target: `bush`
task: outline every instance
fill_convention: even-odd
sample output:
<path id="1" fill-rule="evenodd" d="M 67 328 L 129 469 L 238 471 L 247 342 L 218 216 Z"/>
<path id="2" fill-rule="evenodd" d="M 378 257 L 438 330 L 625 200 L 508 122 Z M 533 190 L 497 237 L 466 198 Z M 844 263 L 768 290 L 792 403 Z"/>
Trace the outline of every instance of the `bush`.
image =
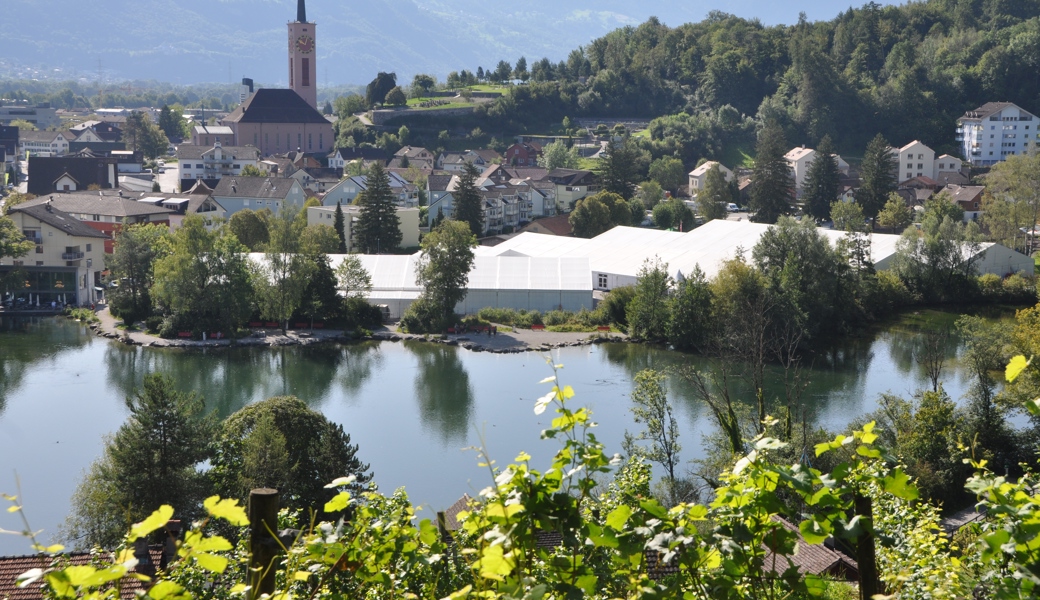
<path id="1" fill-rule="evenodd" d="M 99 319 L 95 313 L 88 308 L 70 308 L 66 307 L 65 314 L 70 318 L 75 319 L 85 323 L 90 324 L 99 322 Z"/>
<path id="2" fill-rule="evenodd" d="M 627 328 L 627 312 L 628 306 L 636 294 L 636 290 L 634 286 L 623 286 L 610 291 L 599 305 L 596 310 L 602 310 L 605 314 L 610 323 L 616 324 L 623 328 Z"/>
<path id="3" fill-rule="evenodd" d="M 152 333 L 157 332 L 160 328 L 163 322 L 163 318 L 157 315 L 153 315 L 145 319 L 146 329 L 147 331 Z"/>
<path id="4" fill-rule="evenodd" d="M 382 314 L 379 308 L 362 298 L 349 298 L 344 300 L 343 305 L 343 315 L 341 322 L 343 329 L 352 329 L 360 327 L 372 328 L 379 327 L 382 323 Z"/>
<path id="5" fill-rule="evenodd" d="M 542 324 L 542 314 L 538 311 L 528 311 L 523 309 L 519 310 L 507 308 L 494 308 L 488 307 L 480 310 L 478 313 L 479 318 L 488 322 L 524 328 L 529 328 L 533 325 L 538 325 Z"/>
<path id="6" fill-rule="evenodd" d="M 553 310 L 545 313 L 543 319 L 545 326 L 559 326 L 568 323 L 571 319 L 570 313 L 560 310 Z"/>

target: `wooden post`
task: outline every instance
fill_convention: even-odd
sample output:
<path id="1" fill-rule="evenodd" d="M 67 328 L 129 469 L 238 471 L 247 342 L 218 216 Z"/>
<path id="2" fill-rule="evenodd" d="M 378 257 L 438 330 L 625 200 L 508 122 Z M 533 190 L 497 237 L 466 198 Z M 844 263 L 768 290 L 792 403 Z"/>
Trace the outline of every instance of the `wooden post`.
<path id="1" fill-rule="evenodd" d="M 861 527 L 865 529 L 857 541 L 856 549 L 860 578 L 859 576 L 860 597 L 864 600 L 870 600 L 874 595 L 883 593 L 876 562 L 875 539 L 873 533 L 872 499 L 857 492 L 854 496 L 854 508 L 856 515 L 862 519 Z"/>
<path id="2" fill-rule="evenodd" d="M 250 523 L 250 569 L 249 573 L 250 599 L 257 599 L 263 594 L 273 594 L 275 587 L 274 561 L 278 553 L 279 548 L 272 533 L 277 531 L 277 516 L 279 508 L 279 494 L 277 490 L 268 488 L 251 489 L 248 506 L 248 516 Z"/>

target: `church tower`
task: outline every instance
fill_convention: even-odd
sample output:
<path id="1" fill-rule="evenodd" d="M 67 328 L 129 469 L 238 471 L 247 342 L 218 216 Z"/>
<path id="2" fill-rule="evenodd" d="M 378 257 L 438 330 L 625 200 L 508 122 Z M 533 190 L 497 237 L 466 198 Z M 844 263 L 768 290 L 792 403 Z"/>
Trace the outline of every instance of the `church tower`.
<path id="1" fill-rule="evenodd" d="M 313 107 L 317 109 L 316 44 L 316 24 L 306 21 L 305 0 L 298 0 L 298 8 L 296 21 L 288 23 L 289 65 L 289 86 L 293 90 Z"/>

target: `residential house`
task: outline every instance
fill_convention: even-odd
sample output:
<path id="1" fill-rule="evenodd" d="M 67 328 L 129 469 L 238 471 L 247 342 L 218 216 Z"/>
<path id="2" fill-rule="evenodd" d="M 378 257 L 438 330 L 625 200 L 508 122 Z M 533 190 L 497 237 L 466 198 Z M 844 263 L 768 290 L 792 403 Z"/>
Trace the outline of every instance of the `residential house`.
<path id="1" fill-rule="evenodd" d="M 15 259 L 8 257 L 0 258 L 0 273 L 9 273 L 19 269 L 24 270 L 26 278 L 24 288 L 19 288 L 18 296 L 32 297 L 34 305 L 55 302 L 84 305 L 96 302 L 99 297 L 96 288 L 101 282 L 101 273 L 104 269 L 104 241 L 108 236 L 45 202 L 31 205 L 18 205 L 9 209 L 7 215 L 27 238 L 35 242 L 35 249 L 25 256 Z"/>
<path id="2" fill-rule="evenodd" d="M 400 247 L 406 249 L 419 247 L 419 209 L 415 207 L 397 207 L 397 214 L 400 220 L 400 229 L 402 236 Z M 355 227 L 361 211 L 361 207 L 354 205 L 342 205 L 342 209 L 344 216 L 344 232 L 347 244 L 348 253 L 357 251 L 354 243 Z M 307 207 L 307 222 L 308 226 L 320 224 L 327 225 L 331 227 L 335 227 L 335 219 L 336 205 L 327 206 Z"/>
<path id="3" fill-rule="evenodd" d="M 367 188 L 367 175 L 358 175 L 360 176 L 348 177 L 343 179 L 328 189 L 322 200 L 322 204 L 326 206 L 334 206 L 338 203 L 345 205 L 353 204 L 358 195 Z M 391 189 L 395 195 L 395 201 L 398 206 L 405 207 L 418 207 L 418 189 L 416 185 L 408 181 L 396 173 L 387 172 Z"/>
<path id="4" fill-rule="evenodd" d="M 391 157 L 386 151 L 380 148 L 372 147 L 356 147 L 354 148 L 337 148 L 330 153 L 327 160 L 329 168 L 334 168 L 345 169 L 347 164 L 356 161 L 360 160 L 365 168 L 374 162 L 380 162 L 384 167 Z"/>
<path id="5" fill-rule="evenodd" d="M 724 176 L 726 181 L 729 182 L 733 180 L 734 175 L 732 171 L 717 161 L 707 161 L 696 168 L 688 174 L 688 189 L 690 197 L 696 197 L 700 190 L 704 188 L 708 172 L 717 165 Z"/>
<path id="6" fill-rule="evenodd" d="M 535 142 L 518 142 L 506 149 L 503 158 L 503 163 L 510 166 L 522 167 L 525 166 L 533 167 L 538 165 L 538 160 L 542 154 L 542 149 L 541 145 Z"/>
<path id="7" fill-rule="evenodd" d="M 590 171 L 558 168 L 550 172 L 545 176 L 546 180 L 552 182 L 555 186 L 555 194 L 557 206 L 557 212 L 564 213 L 570 212 L 578 200 L 598 192 L 600 188 L 596 175 Z"/>
<path id="8" fill-rule="evenodd" d="M 175 211 L 159 204 L 138 201 L 111 189 L 108 193 L 93 191 L 89 192 L 55 193 L 33 199 L 23 204 L 27 206 L 46 204 L 72 216 L 89 226 L 105 234 L 104 251 L 107 255 L 114 251 L 114 238 L 124 225 L 151 223 L 169 227 L 169 215 Z"/>
<path id="9" fill-rule="evenodd" d="M 319 194 L 324 194 L 330 189 L 340 183 L 343 177 L 343 173 L 342 169 L 329 168 L 319 168 L 309 167 L 295 170 L 288 176 L 300 182 L 304 189 Z"/>
<path id="10" fill-rule="evenodd" d="M 102 189 L 111 188 L 118 186 L 117 164 L 119 159 L 108 157 L 98 157 L 85 155 L 77 156 L 53 157 L 31 156 L 28 162 L 28 173 L 29 179 L 27 189 L 28 193 L 38 196 L 57 191 L 70 191 L 85 190 L 95 185 Z"/>
<path id="11" fill-rule="evenodd" d="M 396 152 L 393 158 L 388 164 L 388 167 L 399 168 L 408 168 L 413 167 L 427 173 L 431 172 L 434 168 L 435 164 L 435 156 L 425 148 L 419 147 L 405 146 Z"/>
<path id="12" fill-rule="evenodd" d="M 213 200 L 223 208 L 225 217 L 229 218 L 238 211 L 248 209 L 256 211 L 266 209 L 277 215 L 283 206 L 292 205 L 300 209 L 303 207 L 306 197 L 303 187 L 296 180 L 287 178 L 228 176 L 220 179 L 212 194 Z"/>
<path id="13" fill-rule="evenodd" d="M 191 140 L 191 145 L 210 147 L 218 144 L 222 144 L 228 146 L 234 146 L 234 132 L 231 127 L 224 125 L 198 125 L 193 128 Z"/>
<path id="14" fill-rule="evenodd" d="M 17 151 L 19 156 L 23 157 L 27 155 L 31 156 L 54 157 L 64 156 L 69 153 L 70 143 L 74 136 L 69 131 L 25 131 L 19 133 Z"/>
<path id="15" fill-rule="evenodd" d="M 569 220 L 569 215 L 555 215 L 557 216 L 543 218 L 535 220 L 522 227 L 519 231 L 521 233 L 527 232 L 558 236 L 570 237 L 574 232 Z"/>
<path id="16" fill-rule="evenodd" d="M 794 181 L 796 196 L 800 196 L 802 190 L 805 182 L 809 166 L 815 158 L 816 154 L 815 150 L 802 146 L 793 149 L 785 154 L 785 158 L 792 172 Z"/>
<path id="17" fill-rule="evenodd" d="M 89 120 L 72 126 L 68 129 L 76 136 L 77 141 L 114 142 L 122 141 L 122 129 L 112 122 L 96 120 Z M 87 136 L 79 140 L 83 135 Z"/>
<path id="18" fill-rule="evenodd" d="M 890 151 L 895 162 L 897 181 L 902 182 L 917 177 L 928 177 L 934 179 L 936 172 L 935 151 L 916 139 L 901 148 L 892 148 Z"/>
<path id="19" fill-rule="evenodd" d="M 259 149 L 264 156 L 297 150 L 325 155 L 333 148 L 335 140 L 331 122 L 292 89 L 260 88 L 222 120 L 221 124 L 230 127 L 234 133 L 235 146 L 251 145 Z"/>
<path id="20" fill-rule="evenodd" d="M 203 181 L 213 189 L 223 177 L 240 175 L 247 166 L 258 168 L 260 153 L 255 146 L 225 146 L 218 140 L 212 147 L 182 144 L 177 149 L 178 166 L 180 170 L 180 190 L 187 190 L 199 180 Z"/>
<path id="21" fill-rule="evenodd" d="M 985 186 L 971 186 L 949 185 L 943 190 L 949 194 L 951 198 L 964 212 L 964 222 L 977 220 L 982 213 L 981 204 L 983 194 L 985 190 Z"/>
<path id="22" fill-rule="evenodd" d="M 480 150 L 466 150 L 462 152 L 445 152 L 438 156 L 436 163 L 436 169 L 453 173 L 462 172 L 466 164 L 472 164 L 482 171 L 492 164 L 502 159 L 501 155 L 490 149 L 484 149 Z"/>
<path id="23" fill-rule="evenodd" d="M 1010 102 L 989 102 L 973 110 L 967 112 L 957 121 L 956 140 L 960 145 L 963 158 L 974 166 L 990 166 L 1002 161 L 1009 156 L 1025 154 L 1036 149 L 1040 132 L 1037 128 L 1040 123 L 1034 115 Z"/>

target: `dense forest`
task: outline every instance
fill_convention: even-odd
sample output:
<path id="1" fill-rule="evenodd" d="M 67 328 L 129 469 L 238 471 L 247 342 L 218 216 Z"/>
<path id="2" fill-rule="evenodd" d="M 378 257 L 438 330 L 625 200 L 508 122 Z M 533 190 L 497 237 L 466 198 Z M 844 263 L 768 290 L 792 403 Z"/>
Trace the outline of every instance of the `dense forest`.
<path id="1" fill-rule="evenodd" d="M 885 7 L 873 2 L 846 10 L 832 20 L 771 27 L 716 11 L 703 21 L 671 28 L 652 18 L 639 26 L 618 29 L 571 52 L 567 60 L 555 64 L 545 59 L 530 62 L 528 85 L 515 86 L 504 97 L 482 109 L 484 131 L 534 131 L 572 116 L 664 118 L 650 129 L 655 143 L 655 156 L 677 150 L 712 157 L 732 156 L 733 144 L 747 149 L 753 142 L 753 120 L 777 119 L 790 143 L 813 145 L 829 134 L 839 152 L 857 156 L 877 132 L 897 145 L 918 138 L 939 152 L 955 152 L 953 132 L 957 116 L 988 101 L 1011 101 L 1029 110 L 1037 110 L 1040 78 L 1040 0 L 929 0 Z"/>

